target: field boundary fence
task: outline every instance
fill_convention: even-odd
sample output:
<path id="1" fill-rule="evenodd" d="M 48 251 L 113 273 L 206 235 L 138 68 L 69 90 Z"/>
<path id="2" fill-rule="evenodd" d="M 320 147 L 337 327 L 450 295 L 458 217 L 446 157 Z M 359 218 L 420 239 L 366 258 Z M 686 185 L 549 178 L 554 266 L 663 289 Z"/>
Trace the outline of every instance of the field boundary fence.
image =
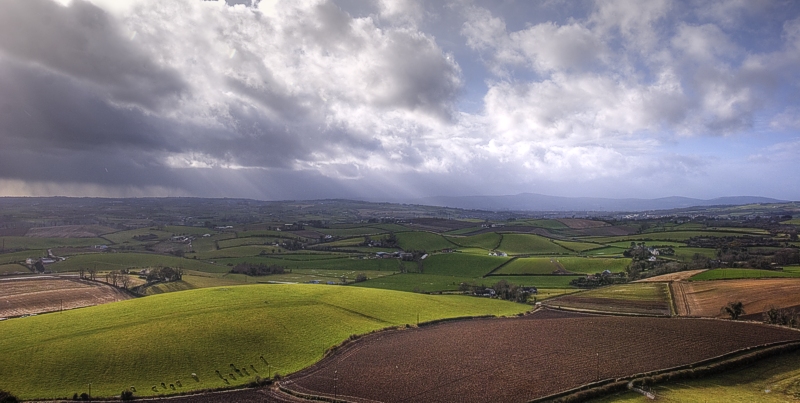
<path id="1" fill-rule="evenodd" d="M 534 403 L 557 402 L 562 403 L 582 401 L 633 388 L 638 388 L 668 381 L 690 378 L 698 378 L 718 373 L 776 355 L 800 349 L 800 341 L 783 341 L 744 348 L 704 360 L 689 364 L 664 369 L 645 372 L 619 378 L 612 378 L 586 384 L 569 390 L 531 400 L 527 403 Z"/>

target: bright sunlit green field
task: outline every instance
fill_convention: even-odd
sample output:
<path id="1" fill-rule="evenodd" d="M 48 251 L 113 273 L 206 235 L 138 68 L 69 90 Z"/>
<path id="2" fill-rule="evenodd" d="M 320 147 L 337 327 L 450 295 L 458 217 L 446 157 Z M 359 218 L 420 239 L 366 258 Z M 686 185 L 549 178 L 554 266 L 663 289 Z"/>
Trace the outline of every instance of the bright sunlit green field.
<path id="1" fill-rule="evenodd" d="M 257 376 L 267 377 L 268 372 L 285 374 L 297 371 L 321 359 L 324 350 L 355 334 L 360 334 L 390 326 L 416 323 L 440 318 L 490 314 L 510 315 L 526 311 L 530 306 L 497 300 L 459 296 L 437 296 L 364 288 L 316 285 L 246 285 L 192 290 L 164 294 L 76 310 L 0 322 L 0 389 L 8 390 L 24 399 L 37 399 L 67 397 L 87 391 L 87 384 L 91 383 L 93 396 L 119 396 L 122 390 L 135 386 L 137 396 L 175 393 L 249 383 Z M 198 381 L 192 378 L 191 373 L 197 373 Z M 242 374 L 232 368 L 232 363 Z"/>

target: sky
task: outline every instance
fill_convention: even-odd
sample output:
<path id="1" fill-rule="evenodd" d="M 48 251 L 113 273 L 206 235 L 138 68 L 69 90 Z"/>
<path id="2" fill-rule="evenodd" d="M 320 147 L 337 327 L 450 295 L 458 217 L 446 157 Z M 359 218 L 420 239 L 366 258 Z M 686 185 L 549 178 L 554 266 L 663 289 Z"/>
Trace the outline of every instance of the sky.
<path id="1" fill-rule="evenodd" d="M 800 2 L 789 0 L 671 1 L 667 0 L 543 1 L 479 0 L 227 0 L 0 0 L 0 196 L 195 197 L 251 198 L 265 200 L 355 198 L 377 201 L 402 201 L 431 196 L 502 195 L 533 193 L 561 196 L 653 198 L 671 196 L 708 198 L 749 195 L 800 201 Z"/>

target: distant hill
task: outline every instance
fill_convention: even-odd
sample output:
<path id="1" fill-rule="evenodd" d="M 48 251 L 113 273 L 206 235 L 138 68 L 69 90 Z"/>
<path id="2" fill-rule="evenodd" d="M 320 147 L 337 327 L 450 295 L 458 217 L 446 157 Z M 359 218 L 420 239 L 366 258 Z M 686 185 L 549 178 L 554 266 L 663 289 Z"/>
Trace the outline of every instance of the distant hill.
<path id="1" fill-rule="evenodd" d="M 763 203 L 783 203 L 787 201 L 763 197 L 748 196 L 722 197 L 707 200 L 683 197 L 669 197 L 653 199 L 643 199 L 629 198 L 623 199 L 576 197 L 564 197 L 552 196 L 530 193 L 500 196 L 464 196 L 460 197 L 446 196 L 431 197 L 416 199 L 410 203 L 425 205 L 467 209 L 474 209 L 496 211 L 504 210 L 525 211 L 632 211 L 665 210 L 701 206 L 732 205 L 739 205 Z"/>

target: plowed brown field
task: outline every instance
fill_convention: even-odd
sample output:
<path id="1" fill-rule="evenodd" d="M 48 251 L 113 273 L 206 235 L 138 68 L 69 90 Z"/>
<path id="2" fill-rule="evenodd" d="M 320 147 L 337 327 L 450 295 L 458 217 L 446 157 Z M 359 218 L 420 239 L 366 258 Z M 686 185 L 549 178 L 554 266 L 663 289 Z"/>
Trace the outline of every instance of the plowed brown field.
<path id="1" fill-rule="evenodd" d="M 57 311 L 62 308 L 69 309 L 102 304 L 132 298 L 127 294 L 110 286 L 94 282 L 81 280 L 49 277 L 51 278 L 33 278 L 14 280 L 0 280 L 0 317 L 8 317 Z"/>
<path id="2" fill-rule="evenodd" d="M 601 379 L 617 378 L 696 362 L 752 346 L 788 340 L 800 340 L 800 332 L 758 324 L 706 319 L 682 319 L 594 316 L 578 314 L 551 313 L 540 311 L 524 318 L 486 319 L 444 323 L 427 327 L 374 334 L 347 346 L 318 364 L 283 381 L 285 387 L 298 392 L 342 398 L 353 401 L 416 402 L 483 402 L 488 401 L 521 402 L 571 389 Z"/>
<path id="3" fill-rule="evenodd" d="M 679 315 L 686 316 L 717 317 L 725 317 L 720 309 L 729 302 L 742 301 L 746 314 L 754 314 L 766 311 L 772 306 L 782 308 L 800 305 L 800 279 L 745 279 L 741 280 L 720 280 L 714 281 L 680 282 L 673 283 L 672 289 Z M 685 303 L 680 302 L 685 299 Z"/>

